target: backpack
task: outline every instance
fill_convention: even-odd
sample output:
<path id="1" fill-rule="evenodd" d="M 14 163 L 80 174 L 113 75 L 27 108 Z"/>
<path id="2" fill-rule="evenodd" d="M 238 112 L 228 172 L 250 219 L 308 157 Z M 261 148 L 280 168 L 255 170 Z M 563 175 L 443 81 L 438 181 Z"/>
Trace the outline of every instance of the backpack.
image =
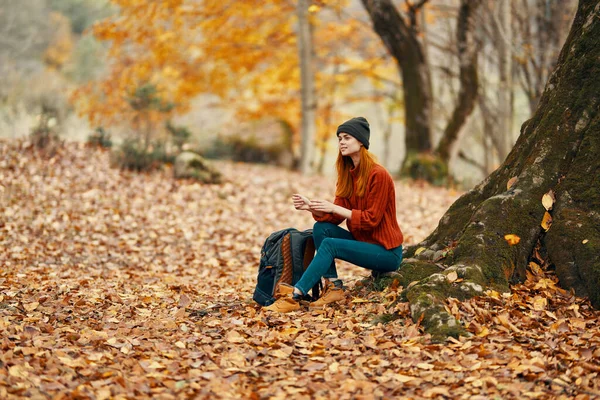
<path id="1" fill-rule="evenodd" d="M 276 300 L 274 296 L 279 286 L 282 282 L 292 285 L 299 281 L 314 256 L 315 248 L 311 229 L 300 231 L 294 228 L 289 228 L 272 233 L 265 241 L 262 247 L 257 282 L 252 300 L 263 306 L 268 306 Z M 312 289 L 311 301 L 318 299 L 322 284 L 318 282 Z"/>

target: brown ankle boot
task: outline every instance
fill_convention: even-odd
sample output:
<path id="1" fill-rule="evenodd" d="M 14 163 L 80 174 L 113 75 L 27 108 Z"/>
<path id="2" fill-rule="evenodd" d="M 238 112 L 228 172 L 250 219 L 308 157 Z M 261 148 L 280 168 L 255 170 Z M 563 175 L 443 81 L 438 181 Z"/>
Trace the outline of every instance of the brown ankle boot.
<path id="1" fill-rule="evenodd" d="M 276 290 L 277 296 L 275 297 L 280 297 L 290 295 L 294 294 L 293 293 L 294 288 L 293 286 L 286 283 L 280 283 L 277 288 Z"/>
<path id="2" fill-rule="evenodd" d="M 263 308 L 266 310 L 286 313 L 300 309 L 300 302 L 301 296 L 295 295 L 293 294 L 294 287 L 285 283 L 281 283 L 276 291 L 278 299 L 272 304 Z"/>
<path id="3" fill-rule="evenodd" d="M 300 303 L 291 297 L 287 296 L 286 297 L 282 297 L 278 299 L 272 304 L 263 308 L 266 310 L 280 312 L 285 313 L 300 310 Z"/>
<path id="4" fill-rule="evenodd" d="M 342 287 L 336 287 L 334 283 L 328 280 L 327 279 L 323 293 L 320 298 L 315 301 L 310 303 L 309 307 L 321 307 L 327 304 L 333 303 L 344 299 L 345 295 Z"/>

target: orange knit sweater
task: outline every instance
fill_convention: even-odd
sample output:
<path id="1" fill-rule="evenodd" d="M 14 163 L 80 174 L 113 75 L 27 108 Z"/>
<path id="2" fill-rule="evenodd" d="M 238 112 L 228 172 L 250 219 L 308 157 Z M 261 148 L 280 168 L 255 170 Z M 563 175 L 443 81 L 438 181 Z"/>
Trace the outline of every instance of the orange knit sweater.
<path id="1" fill-rule="evenodd" d="M 387 250 L 400 246 L 403 242 L 403 236 L 396 219 L 395 187 L 392 178 L 385 168 L 377 164 L 372 170 L 368 178 L 366 190 L 364 196 L 359 198 L 356 194 L 357 184 L 357 177 L 352 169 L 352 174 L 354 182 L 354 193 L 348 198 L 336 196 L 334 204 L 352 210 L 351 219 L 346 224 L 355 239 L 360 241 L 383 245 Z M 338 225 L 345 219 L 338 215 L 329 213 L 320 217 L 314 214 L 312 215 L 316 221 L 333 223 Z"/>

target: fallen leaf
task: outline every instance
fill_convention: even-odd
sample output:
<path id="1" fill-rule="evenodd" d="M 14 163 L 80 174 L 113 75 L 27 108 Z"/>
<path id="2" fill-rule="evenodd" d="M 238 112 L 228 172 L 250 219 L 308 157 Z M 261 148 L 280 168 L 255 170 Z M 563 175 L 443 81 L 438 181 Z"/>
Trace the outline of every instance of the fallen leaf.
<path id="1" fill-rule="evenodd" d="M 489 335 L 489 329 L 485 326 L 483 326 L 480 331 L 475 335 L 479 337 L 484 337 Z"/>
<path id="2" fill-rule="evenodd" d="M 507 182 L 507 190 L 508 190 L 515 184 L 518 179 L 519 178 L 515 176 L 515 177 L 510 178 Z"/>
<path id="3" fill-rule="evenodd" d="M 160 363 L 156 361 L 154 361 L 148 365 L 147 368 L 150 369 L 163 369 L 166 367 Z"/>
<path id="4" fill-rule="evenodd" d="M 546 210 L 551 210 L 553 206 L 555 199 L 554 194 L 552 190 L 551 190 L 542 196 L 542 203 L 543 205 Z"/>
<path id="5" fill-rule="evenodd" d="M 29 376 L 29 371 L 34 369 L 27 363 L 20 365 L 16 365 L 9 367 L 8 372 L 9 370 L 9 375 L 18 378 L 22 378 L 27 379 Z"/>
<path id="6" fill-rule="evenodd" d="M 276 349 L 272 351 L 269 354 L 275 357 L 283 359 L 286 359 L 290 357 L 291 351 L 289 352 L 284 351 L 280 349 Z"/>
<path id="7" fill-rule="evenodd" d="M 536 296 L 533 301 L 533 305 L 534 309 L 538 311 L 542 311 L 546 309 L 547 305 L 547 299 L 543 297 L 539 296 Z"/>
<path id="8" fill-rule="evenodd" d="M 30 312 L 35 310 L 39 305 L 39 302 L 31 302 L 33 303 L 28 303 L 23 305 L 23 306 L 26 310 Z"/>
<path id="9" fill-rule="evenodd" d="M 518 244 L 520 241 L 520 237 L 516 235 L 512 234 L 508 234 L 504 236 L 504 238 L 508 243 L 511 246 Z"/>
<path id="10" fill-rule="evenodd" d="M 186 308 L 191 302 L 190 298 L 189 298 L 185 293 L 181 295 L 179 299 L 179 307 Z"/>
<path id="11" fill-rule="evenodd" d="M 335 373 L 339 372 L 339 365 L 341 365 L 337 362 L 333 362 L 335 363 L 330 364 L 328 368 L 328 369 L 331 373 Z"/>
<path id="12" fill-rule="evenodd" d="M 545 273 L 544 272 L 540 266 L 536 263 L 532 261 L 528 264 L 529 269 L 537 276 L 541 276 Z"/>
<path id="13" fill-rule="evenodd" d="M 428 370 L 430 370 L 434 368 L 434 365 L 429 363 L 418 363 L 416 366 L 421 369 Z"/>
<path id="14" fill-rule="evenodd" d="M 439 386 L 435 386 L 437 387 L 430 388 L 424 391 L 423 394 L 424 397 L 429 398 L 436 397 L 440 395 L 446 397 L 452 397 L 449 391 L 449 387 Z"/>
<path id="15" fill-rule="evenodd" d="M 232 330 L 228 332 L 226 336 L 226 340 L 231 343 L 244 343 L 245 341 L 244 337 L 238 332 L 234 330 Z"/>
<path id="16" fill-rule="evenodd" d="M 401 374 L 397 373 L 394 373 L 390 375 L 393 379 L 399 382 L 404 383 L 412 381 L 416 379 L 415 377 Z"/>
<path id="17" fill-rule="evenodd" d="M 546 231 L 548 231 L 550 228 L 552 224 L 552 218 L 550 214 L 546 211 L 544 215 L 543 219 L 541 223 L 541 227 Z"/>
<path id="18" fill-rule="evenodd" d="M 315 362 L 310 362 L 306 364 L 305 364 L 302 369 L 310 372 L 314 371 L 318 371 L 327 368 L 327 364 L 323 363 Z"/>

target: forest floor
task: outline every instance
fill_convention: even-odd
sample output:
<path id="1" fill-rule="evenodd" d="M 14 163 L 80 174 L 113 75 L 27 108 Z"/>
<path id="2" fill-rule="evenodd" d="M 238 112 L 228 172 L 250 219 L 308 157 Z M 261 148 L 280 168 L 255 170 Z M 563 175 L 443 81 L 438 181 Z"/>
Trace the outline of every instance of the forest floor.
<path id="1" fill-rule="evenodd" d="M 533 268 L 523 284 L 513 285 L 511 294 L 490 293 L 463 303 L 449 298 L 447 306 L 472 335 L 435 344 L 410 317 L 407 303 L 396 301 L 401 286 L 375 290 L 368 271 L 343 262 L 338 269 L 348 288 L 346 301 L 318 310 L 303 310 L 287 314 L 268 313 L 252 301 L 260 249 L 267 234 L 286 227 L 309 228 L 313 224 L 309 213 L 294 211 L 289 196 L 297 191 L 311 197 L 332 199 L 334 183 L 332 178 L 308 177 L 269 166 L 219 162 L 227 183 L 205 186 L 191 181 L 173 181 L 171 169 L 143 175 L 109 168 L 109 153 L 70 143 L 50 159 L 21 144 L 0 141 L 0 399 L 45 399 L 174 398 L 314 399 L 437 398 L 476 399 L 588 399 L 600 396 L 600 313 L 591 309 L 589 302 L 559 288 L 554 274 L 546 268 Z M 435 228 L 440 217 L 461 193 L 412 182 L 396 181 L 398 218 L 408 245 L 417 243 Z"/>

